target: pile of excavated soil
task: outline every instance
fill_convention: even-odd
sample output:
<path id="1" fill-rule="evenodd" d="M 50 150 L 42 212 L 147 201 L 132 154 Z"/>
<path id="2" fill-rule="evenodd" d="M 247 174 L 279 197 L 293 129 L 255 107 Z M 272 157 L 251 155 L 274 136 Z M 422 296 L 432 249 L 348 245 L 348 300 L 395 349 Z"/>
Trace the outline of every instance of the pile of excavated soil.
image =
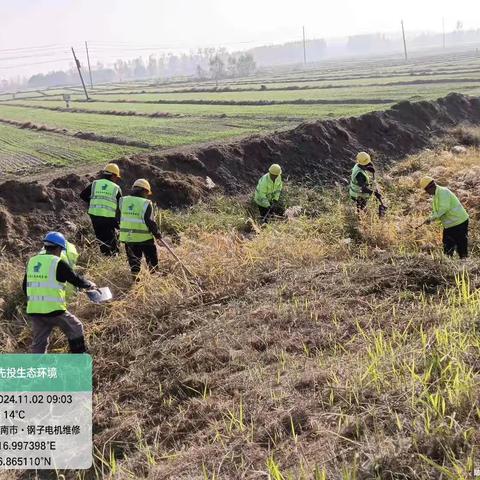
<path id="1" fill-rule="evenodd" d="M 332 184 L 348 177 L 355 154 L 360 150 L 370 151 L 380 163 L 386 164 L 431 145 L 434 138 L 444 134 L 461 123 L 480 124 L 480 99 L 457 94 L 451 94 L 436 101 L 402 102 L 383 112 L 374 112 L 355 117 L 304 123 L 293 129 L 263 136 L 254 136 L 235 141 L 177 150 L 172 152 L 139 154 L 118 160 L 122 173 L 122 186 L 126 192 L 136 178 L 143 177 L 150 179 L 154 191 L 153 200 L 163 208 L 180 207 L 193 204 L 208 194 L 207 175 L 227 194 L 238 193 L 252 188 L 271 163 L 280 163 L 284 169 L 284 176 L 293 181 L 309 180 L 321 184 Z M 55 179 L 46 185 L 35 182 L 8 181 L 0 185 L 0 242 L 7 252 L 30 248 L 28 243 L 49 229 L 64 229 L 65 220 L 74 221 L 85 215 L 85 205 L 77 196 L 93 177 L 70 174 Z"/>

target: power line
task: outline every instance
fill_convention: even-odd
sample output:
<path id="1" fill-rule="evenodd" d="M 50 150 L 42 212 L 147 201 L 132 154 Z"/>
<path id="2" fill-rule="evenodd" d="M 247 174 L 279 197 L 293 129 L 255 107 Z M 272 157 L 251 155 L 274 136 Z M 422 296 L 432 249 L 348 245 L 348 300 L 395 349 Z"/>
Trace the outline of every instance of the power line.
<path id="1" fill-rule="evenodd" d="M 46 53 L 30 55 L 26 55 L 10 57 L 0 57 L 0 61 L 20 60 L 21 59 L 48 57 L 54 56 L 56 55 L 68 53 L 68 50 L 61 50 L 63 51 L 59 51 L 50 53 Z"/>
<path id="2" fill-rule="evenodd" d="M 71 58 L 62 58 L 64 59 L 53 60 L 38 62 L 34 62 L 23 64 L 7 66 L 0 66 L 0 69 L 13 69 L 17 68 L 43 64 L 56 63 L 68 61 L 71 61 Z"/>
<path id="3" fill-rule="evenodd" d="M 53 44 L 49 45 L 41 46 L 23 47 L 8 49 L 0 49 L 0 53 L 13 52 L 19 51 L 20 52 L 26 50 L 48 49 L 55 48 L 64 48 L 68 47 L 66 45 L 58 44 Z"/>

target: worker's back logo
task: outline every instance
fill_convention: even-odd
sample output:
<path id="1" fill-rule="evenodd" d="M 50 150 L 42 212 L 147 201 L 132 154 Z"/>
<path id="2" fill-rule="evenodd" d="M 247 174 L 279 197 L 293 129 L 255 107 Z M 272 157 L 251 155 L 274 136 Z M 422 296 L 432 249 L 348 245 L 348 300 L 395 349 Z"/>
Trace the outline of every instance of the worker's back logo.
<path id="1" fill-rule="evenodd" d="M 128 209 L 130 212 L 133 211 L 134 207 L 134 204 L 130 204 L 128 207 Z"/>
<path id="2" fill-rule="evenodd" d="M 101 188 L 104 192 L 107 188 L 109 186 L 107 185 L 109 184 L 103 184 Z"/>
<path id="3" fill-rule="evenodd" d="M 39 272 L 42 265 L 42 264 L 43 263 L 39 262 L 33 267 L 34 273 L 38 273 Z"/>

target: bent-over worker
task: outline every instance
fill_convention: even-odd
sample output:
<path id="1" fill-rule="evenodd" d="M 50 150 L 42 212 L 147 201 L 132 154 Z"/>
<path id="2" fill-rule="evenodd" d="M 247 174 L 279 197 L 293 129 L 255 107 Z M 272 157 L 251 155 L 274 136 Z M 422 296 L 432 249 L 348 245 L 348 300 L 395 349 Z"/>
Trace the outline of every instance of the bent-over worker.
<path id="1" fill-rule="evenodd" d="M 386 206 L 383 203 L 382 197 L 375 183 L 375 169 L 370 155 L 365 152 L 359 152 L 356 157 L 356 163 L 352 170 L 349 191 L 350 198 L 356 202 L 357 211 L 361 211 L 366 208 L 368 200 L 371 198 L 372 194 L 376 197 L 380 204 L 379 211 L 379 215 L 382 217 L 386 210 Z"/>
<path id="2" fill-rule="evenodd" d="M 420 188 L 433 197 L 432 204 L 432 214 L 425 220 L 424 224 L 429 224 L 434 221 L 440 221 L 443 227 L 443 244 L 444 254 L 452 257 L 456 249 L 460 258 L 466 258 L 468 255 L 468 231 L 469 215 L 455 194 L 447 188 L 436 184 L 435 180 L 429 176 L 425 176 L 420 181 Z"/>
<path id="3" fill-rule="evenodd" d="M 282 170 L 279 164 L 273 164 L 269 167 L 269 171 L 259 179 L 254 196 L 254 200 L 258 208 L 263 223 L 266 223 L 271 215 L 284 215 L 284 209 L 279 202 L 281 193 L 283 188 Z"/>

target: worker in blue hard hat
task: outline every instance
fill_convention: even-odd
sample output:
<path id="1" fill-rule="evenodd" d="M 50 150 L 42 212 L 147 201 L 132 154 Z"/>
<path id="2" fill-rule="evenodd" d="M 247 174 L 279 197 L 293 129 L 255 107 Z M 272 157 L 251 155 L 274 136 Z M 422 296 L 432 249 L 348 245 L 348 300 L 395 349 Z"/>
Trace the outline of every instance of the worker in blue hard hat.
<path id="1" fill-rule="evenodd" d="M 67 243 L 64 235 L 58 232 L 49 232 L 43 239 L 44 253 L 40 253 L 31 257 L 27 264 L 23 285 L 23 289 L 27 296 L 27 313 L 31 319 L 33 332 L 32 353 L 46 353 L 48 347 L 50 334 L 55 327 L 60 328 L 67 337 L 71 353 L 86 353 L 87 349 L 85 343 L 83 327 L 82 323 L 67 310 L 66 292 L 65 288 L 67 282 L 80 289 L 91 289 L 96 287 L 94 283 L 75 273 L 67 261 L 61 258 L 67 247 Z"/>

